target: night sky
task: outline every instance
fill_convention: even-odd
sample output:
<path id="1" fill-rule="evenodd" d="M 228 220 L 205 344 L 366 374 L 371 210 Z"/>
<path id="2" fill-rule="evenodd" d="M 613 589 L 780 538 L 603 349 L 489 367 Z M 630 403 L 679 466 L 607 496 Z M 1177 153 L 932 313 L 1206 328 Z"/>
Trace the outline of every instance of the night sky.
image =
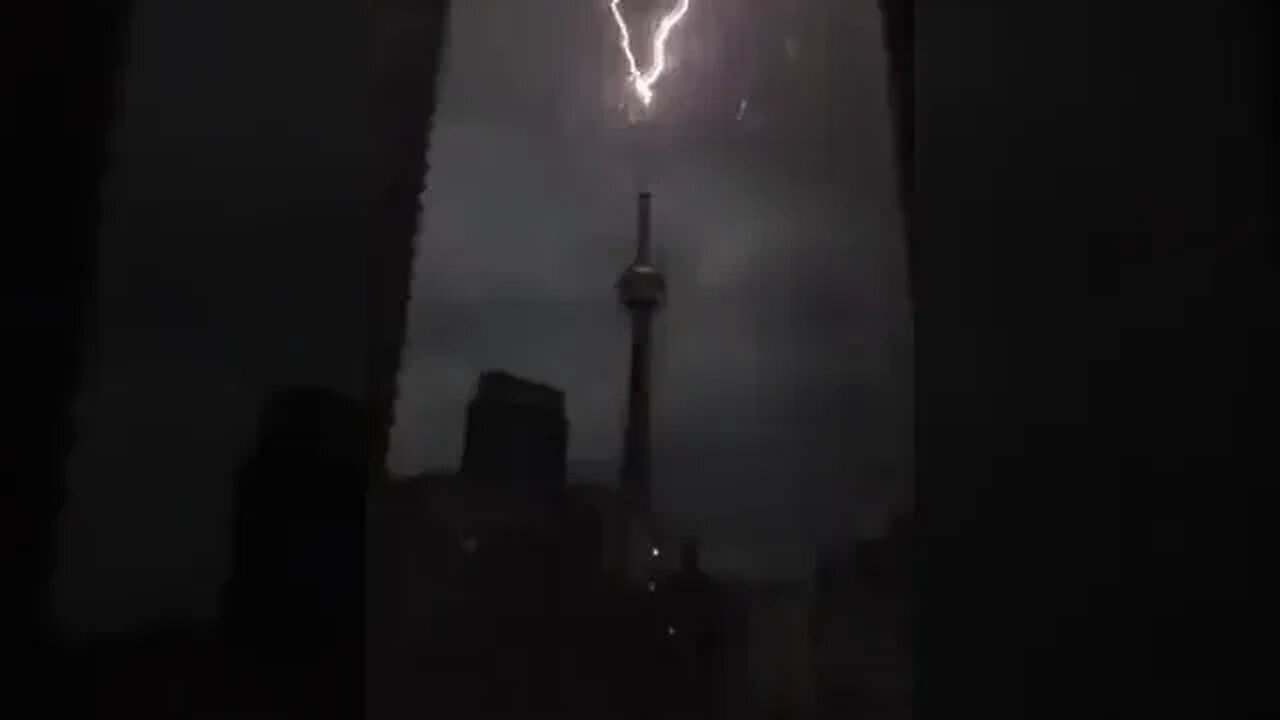
<path id="1" fill-rule="evenodd" d="M 813 544 L 843 532 L 876 533 L 910 484 L 910 343 L 904 253 L 897 229 L 879 19 L 872 0 L 764 1 L 698 0 L 671 44 L 678 67 L 660 86 L 655 117 L 639 131 L 622 111 L 622 60 L 604 0 L 468 0 L 455 5 L 417 262 L 390 465 L 397 473 L 456 467 L 467 397 L 480 370 L 500 366 L 565 388 L 573 422 L 571 457 L 592 480 L 610 481 L 621 435 L 627 326 L 613 295 L 613 282 L 632 251 L 635 193 L 643 176 L 654 191 L 658 256 L 670 280 L 669 304 L 657 323 L 655 503 L 681 526 L 704 535 L 711 568 L 765 574 L 808 572 Z M 91 358 L 84 377 L 55 584 L 59 615 L 72 626 L 111 630 L 154 618 L 210 618 L 229 567 L 231 479 L 252 443 L 260 402 L 280 385 L 321 384 L 364 398 L 370 324 L 367 112 L 370 82 L 364 3 L 138 0 L 109 148 Z"/>
<path id="2" fill-rule="evenodd" d="M 697 0 L 669 43 L 676 67 L 660 82 L 649 121 L 629 124 L 622 58 L 605 1 L 471 0 L 455 7 L 435 125 L 389 464 L 397 474 L 455 467 L 460 454 L 465 406 L 479 371 L 497 366 L 565 389 L 572 428 L 570 457 L 587 480 L 612 482 L 624 409 L 627 327 L 612 285 L 633 250 L 635 192 L 643 184 L 654 192 L 656 257 L 669 278 L 669 301 L 657 324 L 654 393 L 655 504 L 678 528 L 702 535 L 711 569 L 766 577 L 809 572 L 815 545 L 854 534 L 874 534 L 905 500 L 910 483 L 911 338 L 904 253 L 895 206 L 884 54 L 874 1 L 810 0 L 797 3 Z M 637 25 L 674 3 L 624 2 Z M 649 35 L 643 29 L 634 38 L 646 49 Z"/>

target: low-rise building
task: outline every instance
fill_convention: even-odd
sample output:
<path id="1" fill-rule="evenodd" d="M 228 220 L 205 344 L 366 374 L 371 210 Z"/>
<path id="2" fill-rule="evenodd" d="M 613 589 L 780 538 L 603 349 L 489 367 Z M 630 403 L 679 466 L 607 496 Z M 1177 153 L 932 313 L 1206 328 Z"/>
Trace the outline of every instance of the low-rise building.
<path id="1" fill-rule="evenodd" d="M 861 717 L 869 720 L 910 718 L 912 712 L 914 673 L 914 628 L 916 604 L 913 555 L 914 517 L 907 515 L 895 522 L 884 537 L 863 541 L 850 552 L 828 552 L 819 563 L 816 581 L 818 591 L 814 610 L 814 655 L 817 683 L 817 704 L 823 717 Z"/>

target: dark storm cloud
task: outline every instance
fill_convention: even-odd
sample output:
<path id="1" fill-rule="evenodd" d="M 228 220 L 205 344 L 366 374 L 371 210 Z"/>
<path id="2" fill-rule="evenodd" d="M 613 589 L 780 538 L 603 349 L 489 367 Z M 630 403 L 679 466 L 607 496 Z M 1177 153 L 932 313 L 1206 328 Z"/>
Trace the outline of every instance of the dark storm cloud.
<path id="1" fill-rule="evenodd" d="M 765 4 L 705 0 L 672 43 L 683 63 L 665 86 L 669 103 L 650 124 L 631 128 L 618 108 L 618 56 L 610 20 L 592 3 L 525 2 L 515 11 L 529 23 L 494 19 L 510 3 L 468 2 L 456 11 L 432 150 L 390 462 L 399 473 L 456 464 L 466 401 L 479 371 L 497 366 L 556 384 L 568 391 L 572 455 L 604 474 L 619 450 L 628 332 L 611 287 L 633 249 L 634 192 L 642 180 L 654 191 L 657 256 L 670 280 L 669 302 L 656 329 L 655 405 L 656 504 L 678 524 L 707 538 L 707 562 L 727 572 L 792 573 L 806 569 L 813 546 L 849 530 L 874 532 L 910 485 L 910 334 L 904 254 L 893 199 L 884 68 L 874 1 Z M 562 52 L 538 56 L 548 40 L 533 16 L 554 10 Z M 838 30 L 866 42 L 849 47 L 829 42 Z M 739 99 L 751 95 L 750 118 L 737 119 Z"/>

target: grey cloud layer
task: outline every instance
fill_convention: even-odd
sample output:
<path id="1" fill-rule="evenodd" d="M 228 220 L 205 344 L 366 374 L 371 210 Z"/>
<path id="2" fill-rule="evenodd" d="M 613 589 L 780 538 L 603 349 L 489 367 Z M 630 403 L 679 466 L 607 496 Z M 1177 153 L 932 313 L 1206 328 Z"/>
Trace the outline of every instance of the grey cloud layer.
<path id="1" fill-rule="evenodd" d="M 657 256 L 670 280 L 669 302 L 656 328 L 655 439 L 658 504 L 722 543 L 711 555 L 745 558 L 744 537 L 770 538 L 767 565 L 789 564 L 848 525 L 873 529 L 910 483 L 911 341 L 905 267 L 888 163 L 887 107 L 836 108 L 857 115 L 859 139 L 839 136 L 839 117 L 767 126 L 751 142 L 703 144 L 707 123 L 686 131 L 670 123 L 649 147 L 645 173 L 655 197 Z M 399 473 L 454 465 L 458 457 L 466 402 L 478 372 L 498 366 L 556 384 L 568 392 L 573 458 L 615 458 L 621 431 L 627 340 L 625 318 L 616 306 L 611 285 L 632 251 L 637 174 L 625 127 L 603 117 L 607 107 L 576 107 L 574 127 L 556 126 L 565 116 L 499 86 L 465 80 L 495 77 L 492 59 L 461 48 L 492 31 L 476 16 L 455 17 L 454 46 L 433 143 L 390 461 Z M 863 145 L 853 171 L 828 172 L 818 163 L 824 143 Z M 553 68 L 524 76 L 553 96 L 561 90 Z M 861 98 L 876 95 L 878 57 L 862 69 Z M 828 128 L 830 138 L 793 132 L 795 127 Z M 525 109 L 503 118 L 498 106 Z M 824 104 L 805 101 L 806 113 Z"/>

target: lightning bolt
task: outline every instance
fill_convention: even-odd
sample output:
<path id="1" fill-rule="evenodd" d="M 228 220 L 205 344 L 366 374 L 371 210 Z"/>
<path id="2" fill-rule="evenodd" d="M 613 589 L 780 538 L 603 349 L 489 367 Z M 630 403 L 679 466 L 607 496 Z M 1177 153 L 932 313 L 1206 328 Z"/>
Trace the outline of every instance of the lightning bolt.
<path id="1" fill-rule="evenodd" d="M 654 95 L 653 85 L 663 76 L 667 68 L 666 43 L 672 31 L 683 19 L 689 10 L 691 0 L 677 0 L 676 6 L 665 15 L 660 21 L 652 40 L 652 62 L 647 70 L 641 71 L 632 48 L 630 30 L 621 10 L 621 0 L 610 0 L 610 9 L 620 35 L 620 46 L 627 61 L 631 87 L 646 108 L 652 102 Z"/>

